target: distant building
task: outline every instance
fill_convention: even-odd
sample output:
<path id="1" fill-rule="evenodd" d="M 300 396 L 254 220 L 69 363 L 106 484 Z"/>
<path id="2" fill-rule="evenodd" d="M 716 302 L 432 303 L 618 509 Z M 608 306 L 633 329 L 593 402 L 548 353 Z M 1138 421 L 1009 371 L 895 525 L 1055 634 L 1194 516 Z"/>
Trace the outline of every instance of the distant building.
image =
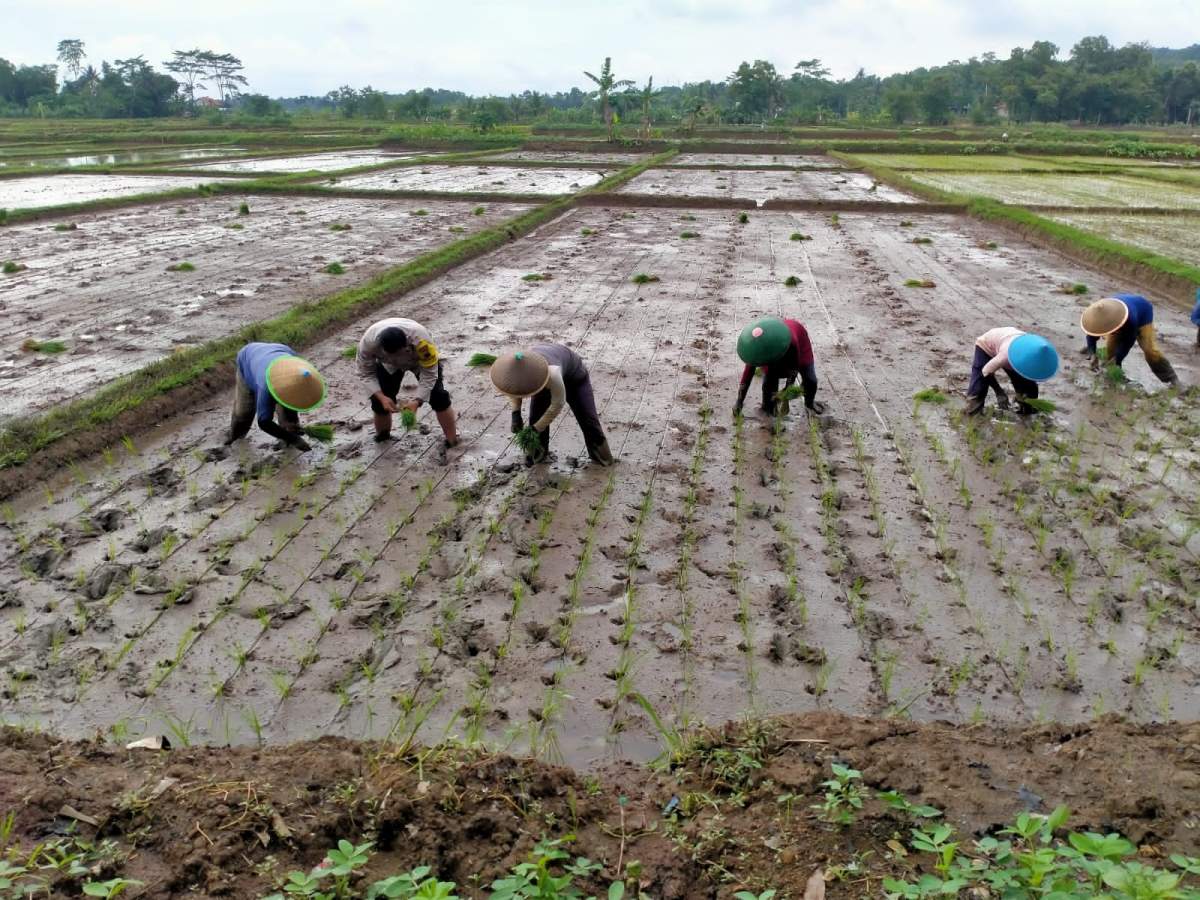
<path id="1" fill-rule="evenodd" d="M 197 99 L 197 105 L 204 109 L 220 109 L 221 105 L 220 101 L 214 98 L 205 96 Z"/>

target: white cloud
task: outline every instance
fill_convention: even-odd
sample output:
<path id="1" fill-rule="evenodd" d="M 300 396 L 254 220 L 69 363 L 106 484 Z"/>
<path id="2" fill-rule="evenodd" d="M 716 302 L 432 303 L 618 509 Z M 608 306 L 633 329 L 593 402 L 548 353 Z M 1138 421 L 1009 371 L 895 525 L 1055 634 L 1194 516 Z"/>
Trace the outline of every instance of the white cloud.
<path id="1" fill-rule="evenodd" d="M 197 5 L 158 0 L 116 0 L 102 5 L 90 0 L 6 0 L 5 30 L 0 36 L 0 57 L 27 64 L 53 61 L 56 42 L 62 37 L 82 37 L 92 61 L 143 54 L 157 65 L 174 50 L 197 46 L 235 53 L 244 60 L 251 89 L 275 95 L 321 94 L 344 83 L 392 91 L 431 86 L 504 94 L 525 89 L 562 90 L 585 85 L 582 69 L 594 70 L 611 53 L 617 75 L 641 81 L 653 74 L 657 85 L 726 77 L 742 60 L 769 59 L 786 73 L 801 58 L 821 57 L 837 77 L 849 77 L 860 67 L 879 75 L 995 52 L 1004 58 L 1012 48 L 1043 38 L 1057 43 L 1065 54 L 1081 36 L 1104 33 L 1116 44 L 1146 40 L 1155 45 L 1180 46 L 1196 41 L 1194 4 L 1177 0 L 1144 0 L 1133 13 L 1128 3 L 1114 0 L 965 0 L 611 0 L 597 3 L 566 0 L 463 0 L 439 3 L 372 0 L 213 0 Z"/>

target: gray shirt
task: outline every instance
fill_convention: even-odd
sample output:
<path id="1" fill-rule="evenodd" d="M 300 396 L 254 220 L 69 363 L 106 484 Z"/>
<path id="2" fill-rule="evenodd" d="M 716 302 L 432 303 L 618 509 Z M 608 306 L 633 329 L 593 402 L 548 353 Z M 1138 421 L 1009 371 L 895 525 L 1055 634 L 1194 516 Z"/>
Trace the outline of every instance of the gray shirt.
<path id="1" fill-rule="evenodd" d="M 376 381 L 376 366 L 380 364 L 390 375 L 400 371 L 414 372 L 418 380 L 418 398 L 427 403 L 437 379 L 439 355 L 428 331 L 417 322 L 404 318 L 395 317 L 381 320 L 370 326 L 364 334 L 359 343 L 356 356 L 356 365 L 360 377 L 371 382 Z M 406 346 L 393 353 L 386 353 L 380 344 L 380 336 L 385 329 L 400 328 L 407 336 Z"/>

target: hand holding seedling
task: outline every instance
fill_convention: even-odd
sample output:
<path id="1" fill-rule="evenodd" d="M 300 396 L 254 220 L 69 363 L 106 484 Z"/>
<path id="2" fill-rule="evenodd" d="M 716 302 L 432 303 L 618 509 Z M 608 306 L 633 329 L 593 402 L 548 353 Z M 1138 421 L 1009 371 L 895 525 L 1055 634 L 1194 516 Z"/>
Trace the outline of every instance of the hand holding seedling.
<path id="1" fill-rule="evenodd" d="M 397 406 L 396 402 L 381 391 L 377 391 L 374 395 L 386 413 L 393 414 L 397 411 Z"/>

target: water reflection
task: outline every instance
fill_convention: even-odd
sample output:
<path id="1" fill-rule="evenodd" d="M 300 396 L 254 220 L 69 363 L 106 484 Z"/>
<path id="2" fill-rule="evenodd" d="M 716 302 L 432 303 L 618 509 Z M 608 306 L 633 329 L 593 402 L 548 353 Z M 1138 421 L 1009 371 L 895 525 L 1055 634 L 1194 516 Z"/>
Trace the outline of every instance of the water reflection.
<path id="1" fill-rule="evenodd" d="M 48 157 L 11 161 L 0 160 L 0 167 L 54 167 L 52 168 L 139 164 L 241 155 L 247 152 L 244 148 L 191 148 L 183 149 L 142 150 L 83 155 Z"/>

